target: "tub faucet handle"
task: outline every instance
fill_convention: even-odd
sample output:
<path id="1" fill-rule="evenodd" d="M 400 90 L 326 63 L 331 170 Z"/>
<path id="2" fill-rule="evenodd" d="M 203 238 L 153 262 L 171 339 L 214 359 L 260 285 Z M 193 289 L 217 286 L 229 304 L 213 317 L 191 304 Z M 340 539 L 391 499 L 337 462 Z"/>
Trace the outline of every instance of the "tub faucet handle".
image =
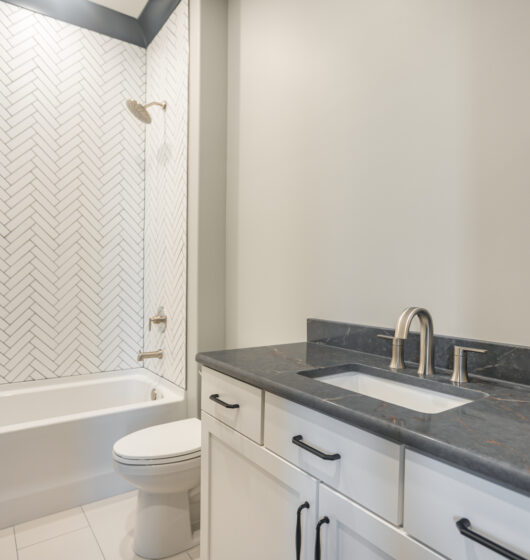
<path id="1" fill-rule="evenodd" d="M 469 382 L 467 363 L 467 352 L 482 353 L 482 354 L 487 353 L 487 350 L 460 346 L 454 346 L 454 364 L 453 373 L 451 379 L 452 383 L 460 384 Z"/>
<path id="2" fill-rule="evenodd" d="M 152 328 L 152 324 L 163 324 L 162 333 L 166 332 L 167 326 L 167 315 L 159 310 L 159 313 L 155 316 L 149 318 L 148 329 L 150 332 Z"/>

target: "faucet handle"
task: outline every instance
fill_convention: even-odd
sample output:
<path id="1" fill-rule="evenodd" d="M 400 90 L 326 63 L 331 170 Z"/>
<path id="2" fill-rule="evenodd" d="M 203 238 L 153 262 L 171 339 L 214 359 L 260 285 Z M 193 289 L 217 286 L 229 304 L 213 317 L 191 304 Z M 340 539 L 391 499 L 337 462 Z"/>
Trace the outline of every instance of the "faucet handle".
<path id="1" fill-rule="evenodd" d="M 377 337 L 383 339 L 392 341 L 392 358 L 389 366 L 390 369 L 399 370 L 404 369 L 404 355 L 403 340 L 391 335 L 377 334 Z"/>
<path id="2" fill-rule="evenodd" d="M 456 346 L 454 347 L 455 353 L 458 352 L 460 353 L 465 352 L 486 353 L 487 353 L 487 350 L 477 348 L 460 346 Z"/>
<path id="3" fill-rule="evenodd" d="M 377 334 L 377 337 L 382 339 L 393 340 L 394 340 L 395 337 L 391 335 L 379 334 Z"/>
<path id="4" fill-rule="evenodd" d="M 157 315 L 149 318 L 148 325 L 148 329 L 150 332 L 152 328 L 152 324 L 161 324 L 162 322 L 163 326 L 162 333 L 165 333 L 167 328 L 167 315 L 164 314 L 162 309 Z"/>
<path id="5" fill-rule="evenodd" d="M 454 383 L 460 384 L 469 382 L 467 364 L 467 352 L 482 353 L 482 354 L 487 353 L 487 350 L 470 347 L 460 346 L 454 346 L 454 365 L 451 380 Z"/>

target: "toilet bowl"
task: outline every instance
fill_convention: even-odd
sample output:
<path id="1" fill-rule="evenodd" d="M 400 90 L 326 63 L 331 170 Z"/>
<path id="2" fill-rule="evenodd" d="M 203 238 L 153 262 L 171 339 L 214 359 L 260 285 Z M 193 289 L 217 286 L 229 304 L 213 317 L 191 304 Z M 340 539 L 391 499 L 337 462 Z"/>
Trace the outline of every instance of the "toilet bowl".
<path id="1" fill-rule="evenodd" d="M 134 548 L 136 554 L 147 559 L 161 559 L 184 551 L 198 544 L 198 536 L 194 536 L 190 511 L 190 495 L 196 496 L 200 483 L 200 464 L 201 424 L 199 419 L 187 419 L 154 426 L 129 434 L 115 443 L 113 449 L 113 462 L 116 472 L 138 489 L 138 496 Z"/>

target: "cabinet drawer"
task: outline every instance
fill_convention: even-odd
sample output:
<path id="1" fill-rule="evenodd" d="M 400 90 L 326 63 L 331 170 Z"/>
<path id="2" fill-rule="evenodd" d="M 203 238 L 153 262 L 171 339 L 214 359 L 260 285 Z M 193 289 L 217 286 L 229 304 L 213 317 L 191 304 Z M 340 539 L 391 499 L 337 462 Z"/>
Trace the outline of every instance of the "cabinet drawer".
<path id="1" fill-rule="evenodd" d="M 274 395 L 267 392 L 265 402 L 265 421 L 264 436 L 265 446 L 323 482 L 398 526 L 402 520 L 402 448 L 398 445 L 312 410 Z M 340 458 L 322 458 L 296 444 L 292 439 L 298 437 L 305 444 L 331 455 L 338 454 Z"/>
<path id="2" fill-rule="evenodd" d="M 360 559 L 365 560 L 442 560 L 442 557 L 412 539 L 402 530 L 382 520 L 358 505 L 321 484 L 319 488 L 319 518 L 328 517 L 329 523 L 323 523 L 320 530 L 322 540 L 321 549 L 323 558 L 330 560 Z"/>
<path id="3" fill-rule="evenodd" d="M 530 558 L 530 498 L 407 449 L 405 463 L 404 518 L 404 528 L 409 534 L 453 560 L 498 560 L 502 557 L 485 547 L 460 534 L 455 522 L 463 517 L 469 519 L 473 531 L 525 558 Z"/>
<path id="4" fill-rule="evenodd" d="M 202 386 L 201 409 L 259 444 L 263 444 L 263 391 L 257 388 L 210 369 L 202 367 Z"/>

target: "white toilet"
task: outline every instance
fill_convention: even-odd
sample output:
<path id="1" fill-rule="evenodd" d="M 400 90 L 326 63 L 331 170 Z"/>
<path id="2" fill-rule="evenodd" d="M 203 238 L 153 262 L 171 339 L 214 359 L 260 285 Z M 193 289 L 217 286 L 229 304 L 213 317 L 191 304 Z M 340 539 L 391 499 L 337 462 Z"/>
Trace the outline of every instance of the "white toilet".
<path id="1" fill-rule="evenodd" d="M 197 489 L 200 485 L 200 467 L 201 425 L 200 420 L 194 418 L 153 426 L 130 434 L 115 442 L 113 449 L 113 460 L 115 471 L 139 490 L 137 507 L 134 549 L 137 555 L 149 559 L 161 559 L 181 552 L 198 544 L 198 533 L 194 536 L 190 511 L 190 496 L 197 497 Z"/>

